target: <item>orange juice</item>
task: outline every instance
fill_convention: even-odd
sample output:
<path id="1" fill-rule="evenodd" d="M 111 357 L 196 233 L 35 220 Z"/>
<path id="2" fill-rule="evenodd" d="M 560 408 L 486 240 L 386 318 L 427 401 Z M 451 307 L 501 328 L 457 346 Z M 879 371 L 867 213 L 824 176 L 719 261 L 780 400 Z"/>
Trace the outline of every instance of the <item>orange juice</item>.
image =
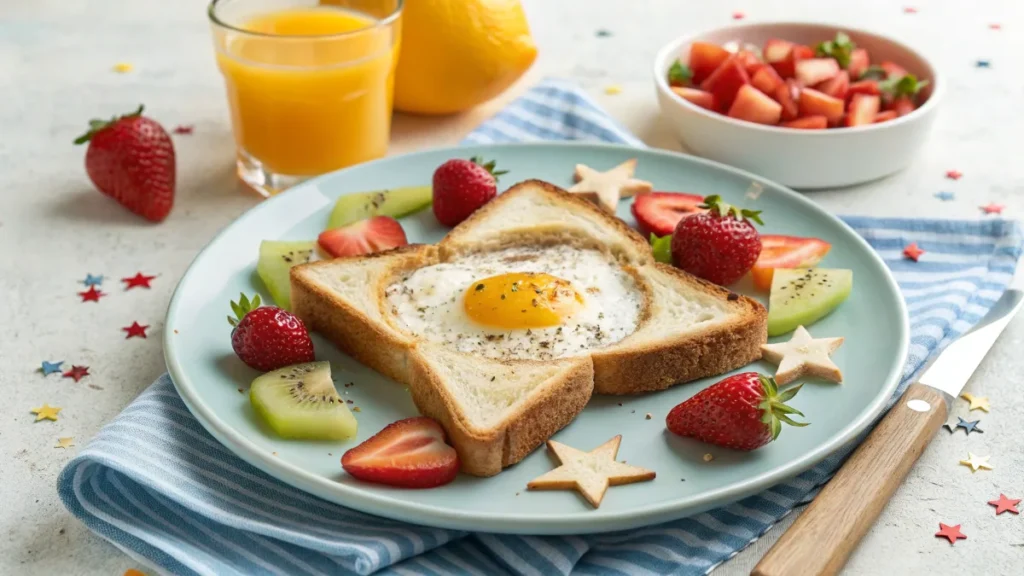
<path id="1" fill-rule="evenodd" d="M 241 155 L 258 161 L 264 171 L 285 176 L 313 176 L 385 155 L 389 138 L 394 74 L 399 46 L 398 20 L 385 24 L 367 15 L 332 7 L 298 7 L 253 16 L 235 26 L 215 31 L 218 65 L 225 78 L 235 138 Z"/>

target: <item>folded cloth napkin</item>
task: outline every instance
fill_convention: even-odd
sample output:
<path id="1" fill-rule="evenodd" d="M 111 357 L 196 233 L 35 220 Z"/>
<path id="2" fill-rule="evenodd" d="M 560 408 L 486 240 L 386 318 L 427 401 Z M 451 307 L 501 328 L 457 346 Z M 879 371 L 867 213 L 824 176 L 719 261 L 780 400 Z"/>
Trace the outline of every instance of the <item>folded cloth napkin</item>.
<path id="1" fill-rule="evenodd" d="M 180 400 L 168 376 L 164 375 L 103 429 L 67 466 L 57 481 L 63 503 L 93 531 L 136 558 L 161 571 L 176 574 L 369 574 L 377 571 L 388 574 L 704 574 L 751 543 L 797 505 L 809 500 L 840 464 L 846 452 L 835 454 L 814 468 L 759 495 L 690 518 L 626 532 L 566 537 L 546 537 L 476 534 L 418 526 L 366 515 L 313 497 L 268 476 L 239 459 L 208 435 Z M 894 273 L 909 307 L 912 339 L 899 393 L 930 355 L 964 332 L 986 312 L 1010 281 L 1022 249 L 1022 233 L 1015 223 L 1003 220 L 962 221 L 856 218 L 844 219 L 878 251 Z M 465 142 L 477 143 L 534 140 L 596 140 L 642 145 L 578 89 L 564 82 L 549 80 L 538 85 L 471 134 Z M 927 251 L 927 257 L 916 263 L 903 259 L 902 248 L 915 241 Z"/>

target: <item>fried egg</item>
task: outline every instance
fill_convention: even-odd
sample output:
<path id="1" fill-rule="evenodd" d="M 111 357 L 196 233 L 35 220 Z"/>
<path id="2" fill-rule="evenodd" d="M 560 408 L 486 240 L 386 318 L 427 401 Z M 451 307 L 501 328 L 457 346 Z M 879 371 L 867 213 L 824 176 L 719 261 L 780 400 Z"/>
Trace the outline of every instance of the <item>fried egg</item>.
<path id="1" fill-rule="evenodd" d="M 643 308 L 643 294 L 633 277 L 601 252 L 565 246 L 519 247 L 471 255 L 449 262 L 423 267 L 405 274 L 385 290 L 393 321 L 402 329 L 417 337 L 452 346 L 461 352 L 499 359 L 549 359 L 581 354 L 619 341 L 635 331 Z"/>

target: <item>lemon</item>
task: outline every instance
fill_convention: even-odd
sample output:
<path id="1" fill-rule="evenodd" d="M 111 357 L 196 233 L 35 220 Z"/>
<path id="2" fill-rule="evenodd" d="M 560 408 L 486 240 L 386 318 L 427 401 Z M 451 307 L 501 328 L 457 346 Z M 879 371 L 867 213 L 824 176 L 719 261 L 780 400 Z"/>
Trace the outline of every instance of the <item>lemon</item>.
<path id="1" fill-rule="evenodd" d="M 500 94 L 520 77 L 534 63 L 537 53 L 521 4 L 518 0 L 407 0 L 403 9 L 402 44 L 395 80 L 394 104 L 396 109 L 406 112 L 425 114 L 448 114 L 467 110 Z"/>

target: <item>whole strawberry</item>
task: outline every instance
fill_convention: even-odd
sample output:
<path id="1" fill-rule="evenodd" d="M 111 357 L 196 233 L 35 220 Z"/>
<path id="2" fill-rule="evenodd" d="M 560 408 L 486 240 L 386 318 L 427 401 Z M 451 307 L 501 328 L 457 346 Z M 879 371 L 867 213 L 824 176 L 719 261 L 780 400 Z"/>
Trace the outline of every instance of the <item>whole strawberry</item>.
<path id="1" fill-rule="evenodd" d="M 718 195 L 707 196 L 699 207 L 707 210 L 679 221 L 673 233 L 671 248 L 674 264 L 685 271 L 720 285 L 728 285 L 738 280 L 751 269 L 757 260 L 762 246 L 759 234 L 749 220 L 762 224 L 758 211 L 742 209 L 723 203 Z"/>
<path id="2" fill-rule="evenodd" d="M 802 427 L 808 423 L 792 421 L 789 414 L 804 415 L 785 404 L 798 393 L 800 385 L 779 393 L 775 380 L 753 371 L 732 376 L 714 384 L 671 410 L 666 419 L 667 428 L 675 434 L 732 449 L 749 451 L 765 445 L 777 438 L 781 430 L 781 423 Z"/>
<path id="3" fill-rule="evenodd" d="M 495 161 L 484 163 L 479 157 L 474 157 L 469 160 L 461 159 L 453 159 L 446 162 L 436 169 L 433 175 L 433 211 L 438 221 L 445 226 L 455 226 L 467 218 L 474 212 L 497 195 L 497 178 L 508 171 L 495 171 Z"/>
<path id="4" fill-rule="evenodd" d="M 137 111 L 108 120 L 91 120 L 89 131 L 75 140 L 75 144 L 89 143 L 85 160 L 86 172 L 100 192 L 111 197 L 131 211 L 153 222 L 163 221 L 173 207 L 176 173 L 174 148 L 170 137 L 160 124 L 153 120 L 142 116 L 143 105 Z"/>
<path id="5" fill-rule="evenodd" d="M 244 363 L 253 368 L 262 371 L 269 371 L 295 364 L 314 361 L 314 347 L 302 320 L 289 312 L 273 306 L 260 306 L 260 297 L 256 294 L 251 301 L 242 293 L 238 303 L 231 301 L 231 307 L 236 317 L 228 316 L 228 321 L 234 328 L 231 335 L 233 350 Z"/>

